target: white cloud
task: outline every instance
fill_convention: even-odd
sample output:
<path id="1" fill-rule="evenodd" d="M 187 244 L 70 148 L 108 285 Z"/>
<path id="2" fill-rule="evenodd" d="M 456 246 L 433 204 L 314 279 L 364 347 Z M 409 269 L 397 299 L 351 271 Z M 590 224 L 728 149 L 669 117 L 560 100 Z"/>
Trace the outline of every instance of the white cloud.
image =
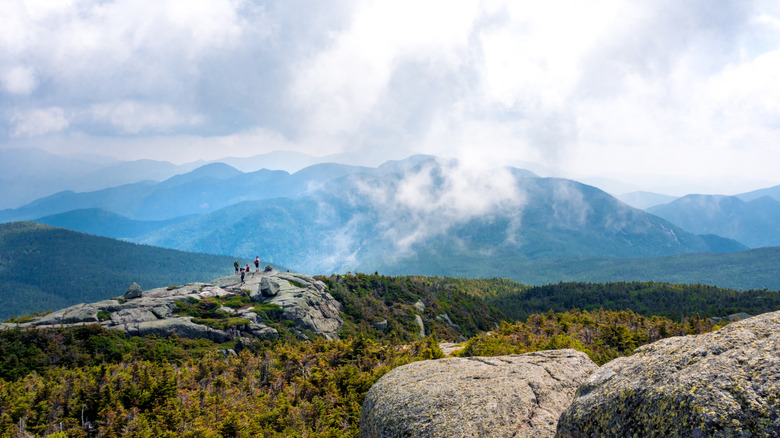
<path id="1" fill-rule="evenodd" d="M 192 99 L 192 85 L 199 80 L 200 64 L 239 47 L 240 43 L 251 36 L 253 44 L 261 41 L 273 28 L 263 25 L 263 10 L 246 0 L 212 0 L 192 1 L 170 0 L 118 0 L 108 1 L 86 0 L 35 1 L 9 0 L 0 5 L 0 51 L 4 57 L 0 64 L 25 65 L 28 71 L 34 71 L 39 81 L 46 83 L 49 95 L 63 100 L 61 107 L 118 99 L 136 99 L 141 96 L 163 99 Z"/>
<path id="2" fill-rule="evenodd" d="M 58 132 L 63 130 L 68 127 L 69 123 L 63 109 L 58 107 L 49 107 L 51 108 L 38 109 L 22 112 L 17 112 L 11 115 L 10 121 L 13 126 L 11 137 L 35 137 Z"/>
<path id="3" fill-rule="evenodd" d="M 357 188 L 360 195 L 369 197 L 382 214 L 377 220 L 377 227 L 385 233 L 384 238 L 395 246 L 395 250 L 403 253 L 412 249 L 415 244 L 447 233 L 452 227 L 476 218 L 484 218 L 501 211 L 512 211 L 518 213 L 525 203 L 525 195 L 516 187 L 514 177 L 507 168 L 490 168 L 477 161 L 473 162 L 437 159 L 405 171 L 402 179 L 390 179 L 360 183 Z M 363 204 L 362 197 L 350 201 Z M 515 219 L 519 220 L 519 214 L 514 214 Z M 519 225 L 511 224 L 510 230 Z M 514 236 L 506 235 L 510 241 Z"/>
<path id="4" fill-rule="evenodd" d="M 258 128 L 223 136 L 206 137 L 190 135 L 170 135 L 162 133 L 133 136 L 111 136 L 105 137 L 91 136 L 72 131 L 35 139 L 35 143 L 19 139 L 20 146 L 38 147 L 56 154 L 67 155 L 79 153 L 87 154 L 96 152 L 124 160 L 135 160 L 149 158 L 168 161 L 178 164 L 188 163 L 199 160 L 214 160 L 226 157 L 248 157 L 279 150 L 292 150 L 295 146 L 277 132 Z"/>
<path id="5" fill-rule="evenodd" d="M 334 2 L 266 2 L 251 0 L 7 0 L 0 3 L 0 86 L 7 98 L 0 100 L 0 114 L 25 113 L 20 108 L 62 108 L 64 115 L 53 128 L 34 129 L 19 117 L 4 126 L 9 138 L 62 129 L 95 137 L 94 145 L 113 144 L 108 138 L 135 134 L 138 147 L 156 158 L 174 155 L 185 139 L 205 156 L 221 155 L 225 146 L 243 144 L 256 135 L 282 140 L 258 142 L 318 155 L 345 152 L 369 155 L 395 149 L 408 149 L 488 162 L 537 161 L 568 176 L 604 173 L 722 175 L 729 171 L 776 180 L 772 163 L 780 161 L 777 74 L 780 69 L 780 6 L 769 0 L 727 0 L 714 7 L 708 1 L 557 0 L 533 3 L 502 0 L 430 1 L 341 0 Z"/>
<path id="6" fill-rule="evenodd" d="M 530 111 L 563 106 L 579 79 L 582 59 L 599 43 L 619 20 L 621 11 L 619 2 L 609 0 L 588 2 L 511 2 L 502 4 L 504 15 L 502 25 L 481 29 L 478 35 L 484 58 L 482 77 L 484 98 L 491 103 L 497 103 L 510 108 L 517 107 L 521 110 Z"/>
<path id="7" fill-rule="evenodd" d="M 20 95 L 28 95 L 35 90 L 37 83 L 34 70 L 32 68 L 23 66 L 15 66 L 6 72 L 0 80 L 4 89 L 10 93 Z"/>
<path id="8" fill-rule="evenodd" d="M 202 122 L 202 117 L 197 115 L 193 116 L 184 116 L 168 105 L 131 101 L 124 101 L 117 103 L 92 105 L 90 112 L 93 118 L 97 121 L 109 123 L 119 128 L 125 133 L 136 134 L 142 132 L 149 132 L 164 131 L 182 125 L 194 125 Z"/>
<path id="9" fill-rule="evenodd" d="M 448 69 L 450 64 L 462 62 L 461 55 L 469 43 L 470 30 L 477 15 L 477 1 L 451 3 L 446 1 L 419 2 L 404 0 L 395 2 L 367 1 L 358 3 L 349 28 L 342 33 L 333 35 L 331 42 L 325 50 L 298 62 L 291 85 L 291 94 L 298 106 L 309 115 L 307 128 L 315 132 L 330 135 L 355 132 L 370 114 L 385 93 L 394 72 L 403 59 L 423 60 L 435 69 L 440 65 Z"/>

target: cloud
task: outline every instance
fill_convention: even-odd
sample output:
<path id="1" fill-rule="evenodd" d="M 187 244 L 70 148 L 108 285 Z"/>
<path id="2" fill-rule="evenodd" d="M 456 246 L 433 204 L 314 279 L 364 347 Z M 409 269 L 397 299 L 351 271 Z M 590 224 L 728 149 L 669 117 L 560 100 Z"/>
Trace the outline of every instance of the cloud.
<path id="1" fill-rule="evenodd" d="M 769 0 L 727 0 L 715 6 L 705 1 L 557 0 L 539 3 L 485 0 L 413 2 L 360 0 L 267 2 L 251 0 L 69 0 L 35 1 L 9 0 L 0 3 L 0 114 L 15 114 L 31 108 L 60 108 L 69 116 L 64 131 L 96 139 L 93 144 L 110 144 L 131 133 L 145 150 L 162 159 L 185 138 L 199 144 L 198 151 L 214 156 L 225 139 L 259 131 L 283 140 L 284 147 L 316 155 L 348 153 L 379 157 L 400 149 L 493 162 L 537 161 L 558 173 L 571 176 L 622 172 L 628 179 L 640 174 L 717 175 L 740 173 L 776 180 L 772 163 L 780 159 L 776 75 L 780 41 L 780 6 Z M 7 116 L 5 122 L 6 142 L 23 137 Z M 144 135 L 155 148 L 143 146 Z"/>
<path id="2" fill-rule="evenodd" d="M 142 132 L 152 132 L 163 131 L 183 125 L 194 125 L 202 122 L 203 118 L 199 115 L 185 116 L 179 113 L 168 105 L 162 104 L 153 104 L 142 102 L 125 101 L 116 103 L 93 105 L 90 110 L 93 119 L 100 122 L 105 122 L 120 128 L 124 133 L 135 134 Z"/>
<path id="3" fill-rule="evenodd" d="M 410 60 L 419 60 L 427 65 L 425 75 L 448 69 L 451 64 L 462 62 L 460 55 L 468 47 L 471 25 L 476 18 L 477 2 L 457 2 L 436 1 L 423 3 L 405 0 L 396 2 L 358 2 L 348 29 L 333 36 L 328 47 L 312 56 L 298 61 L 290 89 L 294 101 L 306 116 L 306 128 L 320 134 L 331 135 L 354 133 L 375 110 L 387 92 L 396 70 Z"/>
<path id="4" fill-rule="evenodd" d="M 359 181 L 356 190 L 358 197 L 350 201 L 361 206 L 364 202 L 363 197 L 370 198 L 369 204 L 375 207 L 379 213 L 377 229 L 383 230 L 385 240 L 394 246 L 394 250 L 402 254 L 412 250 L 414 245 L 445 234 L 454 226 L 463 224 L 475 218 L 488 218 L 499 212 L 513 211 L 517 214 L 525 203 L 525 195 L 517 188 L 514 175 L 506 168 L 488 168 L 475 163 L 462 162 L 457 160 L 432 159 L 412 168 L 403 170 L 400 174 L 377 180 Z M 520 224 L 509 226 L 510 231 Z M 520 214 L 512 215 L 519 220 Z M 507 234 L 507 239 L 511 240 L 512 236 Z"/>
<path id="5" fill-rule="evenodd" d="M 0 7 L 0 50 L 3 56 L 0 66 L 0 79 L 5 90 L 17 94 L 28 94 L 35 89 L 39 92 L 32 98 L 52 102 L 74 114 L 92 110 L 95 105 L 111 105 L 120 107 L 127 102 L 144 102 L 162 108 L 188 108 L 180 112 L 186 114 L 200 114 L 199 106 L 210 107 L 214 99 L 206 98 L 198 88 L 203 78 L 202 71 L 236 59 L 223 59 L 224 54 L 243 55 L 237 52 L 248 44 L 262 44 L 273 31 L 273 27 L 266 24 L 262 6 L 249 1 L 237 0 L 184 1 L 178 0 L 112 0 L 32 1 L 10 0 Z M 80 122 L 77 128 L 102 135 L 106 134 L 102 127 L 93 128 Z M 220 101 L 214 112 L 224 108 L 231 96 L 213 96 Z M 120 134 L 136 128 L 119 123 L 118 127 Z M 242 84 L 233 83 L 233 94 L 242 94 Z"/>
<path id="6" fill-rule="evenodd" d="M 11 94 L 22 95 L 28 95 L 35 90 L 37 83 L 34 70 L 32 68 L 23 66 L 15 66 L 3 74 L 2 78 L 0 82 L 5 90 Z"/>
<path id="7" fill-rule="evenodd" d="M 58 107 L 49 107 L 51 108 L 38 109 L 22 112 L 17 112 L 11 115 L 10 121 L 13 126 L 11 137 L 34 137 L 61 131 L 68 127 L 69 123 L 63 109 Z"/>

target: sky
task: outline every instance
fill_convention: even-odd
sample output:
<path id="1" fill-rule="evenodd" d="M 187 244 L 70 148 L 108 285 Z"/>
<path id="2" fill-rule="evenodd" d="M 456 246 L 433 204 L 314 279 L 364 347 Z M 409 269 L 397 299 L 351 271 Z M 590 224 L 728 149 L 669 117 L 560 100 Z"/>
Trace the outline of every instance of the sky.
<path id="1" fill-rule="evenodd" d="M 730 194 L 780 184 L 777 167 L 780 162 L 780 2 L 755 0 L 517 1 L 392 1 L 110 0 L 5 0 L 0 3 L 0 149 L 37 147 L 57 154 L 97 154 L 124 159 L 154 159 L 181 163 L 232 156 L 251 156 L 284 149 L 319 156 L 339 154 L 375 164 L 417 153 L 454 157 L 482 167 L 531 164 L 543 173 L 580 179 L 615 178 L 642 189 L 677 194 L 694 191 Z"/>

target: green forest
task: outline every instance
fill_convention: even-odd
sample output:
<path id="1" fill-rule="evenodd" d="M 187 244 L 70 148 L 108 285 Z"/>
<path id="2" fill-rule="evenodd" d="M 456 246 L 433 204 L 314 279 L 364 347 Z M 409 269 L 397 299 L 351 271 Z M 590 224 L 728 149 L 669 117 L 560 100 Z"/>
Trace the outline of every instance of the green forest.
<path id="1" fill-rule="evenodd" d="M 0 223 L 0 299 L 3 303 L 0 313 L 0 319 L 37 312 L 51 311 L 84 302 L 94 302 L 120 295 L 135 281 L 145 289 L 212 279 L 232 274 L 233 257 L 190 253 L 137 244 L 80 233 L 31 222 Z"/>
<path id="2" fill-rule="evenodd" d="M 521 353 L 548 349 L 573 348 L 588 354 L 598 365 L 633 352 L 635 347 L 667 337 L 703 333 L 718 329 L 709 312 L 776 310 L 778 297 L 775 291 L 731 291 L 697 285 L 674 285 L 658 283 L 567 284 L 533 287 L 502 279 L 465 279 L 352 273 L 319 277 L 343 306 L 341 340 L 300 340 L 285 321 L 274 321 L 281 337 L 245 347 L 235 340 L 220 345 L 208 340 L 132 337 L 94 325 L 46 330 L 13 328 L 0 331 L 0 436 L 99 437 L 215 437 L 296 436 L 325 437 L 358 436 L 361 403 L 372 384 L 389 370 L 414 361 L 443 357 L 441 341 L 459 342 L 455 356 L 486 356 Z M 422 315 L 427 335 L 420 339 L 414 316 Z M 713 303 L 723 296 L 731 300 L 714 307 Z M 268 319 L 279 318 L 269 309 Z"/>

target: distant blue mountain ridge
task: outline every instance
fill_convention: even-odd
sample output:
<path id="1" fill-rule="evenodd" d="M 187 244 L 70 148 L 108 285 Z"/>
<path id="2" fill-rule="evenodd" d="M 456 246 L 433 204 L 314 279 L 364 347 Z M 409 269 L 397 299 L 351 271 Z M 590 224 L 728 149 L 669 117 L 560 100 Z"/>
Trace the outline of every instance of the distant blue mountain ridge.
<path id="1" fill-rule="evenodd" d="M 770 195 L 780 195 L 780 186 L 736 196 L 710 195 L 688 195 L 677 199 L 667 204 L 650 207 L 647 211 L 678 225 L 683 228 L 697 234 L 714 234 L 736 240 L 752 248 L 775 246 L 780 246 L 780 201 Z"/>
<path id="2" fill-rule="evenodd" d="M 176 175 L 161 182 L 145 181 L 89 192 L 64 191 L 35 201 L 19 208 L 0 210 L 0 222 L 30 220 L 78 209 L 102 209 L 136 220 L 168 220 L 183 216 L 206 213 L 243 201 L 282 197 L 294 197 L 302 194 L 330 179 L 350 173 L 364 171 L 362 167 L 332 164 L 318 164 L 291 175 L 286 171 L 264 169 L 247 174 L 222 163 L 212 163 L 181 175 Z"/>
<path id="3" fill-rule="evenodd" d="M 313 274 L 359 269 L 378 270 L 393 266 L 407 266 L 411 274 L 415 268 L 402 260 L 416 260 L 417 269 L 428 272 L 440 266 L 440 276 L 456 271 L 458 259 L 502 266 L 538 259 L 589 257 L 637 258 L 708 252 L 730 252 L 748 249 L 739 242 L 711 232 L 690 232 L 686 227 L 627 205 L 599 189 L 567 179 L 541 178 L 527 170 L 510 168 L 479 172 L 457 161 L 427 156 L 414 156 L 372 168 L 330 163 L 313 165 L 294 173 L 266 170 L 245 173 L 223 163 L 213 163 L 160 182 L 146 181 L 90 192 L 61 192 L 19 208 L 0 211 L 0 221 L 35 220 L 51 225 L 173 249 L 262 259 Z M 421 261 L 419 254 L 430 255 Z"/>

